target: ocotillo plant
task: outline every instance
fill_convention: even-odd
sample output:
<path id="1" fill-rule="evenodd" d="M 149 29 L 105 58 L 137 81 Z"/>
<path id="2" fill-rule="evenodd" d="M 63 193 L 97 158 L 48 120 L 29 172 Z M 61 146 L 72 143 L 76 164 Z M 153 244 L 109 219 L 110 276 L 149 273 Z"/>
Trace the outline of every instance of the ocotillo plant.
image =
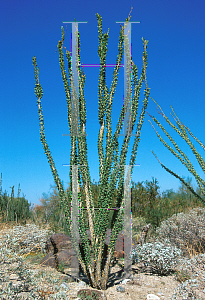
<path id="1" fill-rule="evenodd" d="M 85 126 L 86 124 L 86 110 L 84 92 L 85 76 L 78 65 L 79 85 L 79 114 L 80 120 L 78 120 L 79 134 L 80 135 L 71 135 L 71 147 L 70 166 L 75 166 L 79 165 L 78 174 L 78 180 L 82 180 L 86 198 L 86 202 L 91 238 L 91 247 L 89 246 L 88 239 L 86 232 L 85 217 L 82 207 L 82 202 L 81 193 L 78 191 L 80 212 L 79 213 L 79 231 L 85 257 L 74 247 L 75 241 L 76 240 L 72 239 L 72 244 L 78 256 L 79 262 L 92 287 L 99 289 L 106 290 L 111 261 L 113 256 L 116 240 L 119 233 L 122 229 L 123 217 L 123 200 L 124 168 L 129 142 L 136 120 L 140 93 L 143 82 L 145 82 L 144 98 L 142 109 L 137 126 L 135 139 L 132 151 L 132 156 L 130 160 L 131 172 L 132 173 L 135 160 L 146 109 L 148 104 L 149 90 L 146 77 L 147 61 L 147 46 L 148 42 L 142 38 L 144 47 L 143 56 L 143 65 L 141 75 L 139 80 L 137 74 L 137 67 L 132 60 L 134 93 L 132 97 L 130 118 L 129 125 L 130 127 L 124 138 L 121 154 L 118 163 L 118 158 L 119 146 L 118 139 L 123 123 L 123 119 L 126 113 L 127 108 L 123 105 L 115 133 L 112 137 L 111 116 L 112 103 L 118 78 L 119 67 L 122 61 L 123 49 L 123 43 L 126 39 L 123 25 L 120 31 L 118 48 L 119 52 L 113 74 L 113 80 L 110 91 L 106 84 L 105 64 L 107 51 L 108 33 L 102 34 L 102 19 L 100 15 L 96 13 L 98 22 L 99 43 L 98 52 L 100 58 L 99 91 L 99 104 L 98 117 L 100 125 L 98 140 L 98 152 L 100 165 L 99 169 L 100 177 L 100 192 L 98 202 L 98 211 L 94 212 L 94 205 L 90 174 L 87 158 L 87 147 Z M 71 207 L 72 193 L 66 194 L 58 174 L 45 137 L 44 128 L 44 122 L 41 104 L 41 99 L 43 95 L 43 90 L 39 81 L 39 69 L 37 66 L 36 58 L 34 55 L 33 60 L 35 75 L 35 92 L 37 99 L 38 110 L 40 125 L 40 137 L 56 184 L 59 192 L 63 209 L 64 207 L 67 224 L 71 227 Z M 66 96 L 68 113 L 68 121 L 71 133 L 73 126 L 71 93 L 69 80 L 72 87 L 73 81 L 71 58 L 71 53 L 66 50 L 66 56 L 68 61 L 69 81 L 66 73 L 63 53 L 64 31 L 62 26 L 62 39 L 58 42 L 59 60 L 62 77 Z M 112 199 L 118 179 L 119 177 L 119 181 L 117 199 L 115 207 L 121 208 L 113 214 L 112 225 L 112 231 L 105 265 L 103 265 L 104 259 L 104 244 L 110 211 L 108 210 L 112 204 Z M 103 141 L 105 125 L 105 114 L 107 131 L 106 140 L 106 152 L 104 157 L 103 145 Z M 78 61 L 80 66 L 80 38 L 78 39 Z M 72 173 L 70 168 L 70 184 L 72 192 Z M 94 253 L 91 261 L 91 249 Z M 112 163 L 115 163 L 112 173 Z M 125 25 L 130 21 L 128 17 Z M 76 144 L 76 136 L 77 136 L 78 148 Z M 72 237 L 71 230 L 68 234 Z"/>
<path id="2" fill-rule="evenodd" d="M 170 147 L 161 137 L 152 124 L 151 121 L 149 121 L 154 129 L 161 142 L 169 149 L 171 153 L 177 157 L 187 168 L 194 176 L 198 184 L 200 191 L 203 196 L 205 196 L 205 181 L 201 178 L 200 177 L 195 170 L 192 164 L 184 152 L 180 150 L 177 144 L 167 132 L 158 120 L 153 116 L 149 115 L 162 130 L 173 144 L 175 148 L 179 153 L 179 154 Z M 171 123 L 164 113 L 161 108 L 155 100 L 151 97 L 150 97 L 157 105 L 160 108 L 161 112 L 159 112 L 165 119 L 168 124 L 183 138 L 190 147 L 196 158 L 204 173 L 205 173 L 205 163 L 203 159 L 200 154 L 196 151 L 196 149 L 190 140 L 185 129 L 186 128 L 189 133 L 201 146 L 205 151 L 205 148 L 202 142 L 197 139 L 191 132 L 189 128 L 182 123 L 176 115 L 172 107 L 173 106 L 170 106 L 173 112 L 177 119 L 177 120 L 172 116 L 176 122 L 178 126 L 178 128 Z M 159 162 L 164 169 L 171 174 L 180 180 L 204 205 L 205 203 L 205 199 L 202 198 L 201 195 L 197 194 L 194 190 L 185 180 L 162 164 L 153 151 L 152 152 Z M 184 157 L 184 159 L 180 156 L 180 155 Z"/>

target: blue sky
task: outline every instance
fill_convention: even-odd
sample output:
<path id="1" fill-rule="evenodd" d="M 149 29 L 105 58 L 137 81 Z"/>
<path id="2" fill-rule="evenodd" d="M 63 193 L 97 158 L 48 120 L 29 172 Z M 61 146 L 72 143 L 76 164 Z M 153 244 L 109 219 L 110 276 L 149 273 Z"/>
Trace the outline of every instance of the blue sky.
<path id="1" fill-rule="evenodd" d="M 54 182 L 50 168 L 40 140 L 37 101 L 34 91 L 34 69 L 31 57 L 36 56 L 40 72 L 40 80 L 44 93 L 42 100 L 46 138 L 56 165 L 60 177 L 66 188 L 69 181 L 69 168 L 62 165 L 70 163 L 70 137 L 61 134 L 69 134 L 66 101 L 59 65 L 57 45 L 61 37 L 62 21 L 80 21 L 88 24 L 79 24 L 81 43 L 81 64 L 99 64 L 98 47 L 98 33 L 96 12 L 102 16 L 103 34 L 109 29 L 108 51 L 106 63 L 111 65 L 116 62 L 120 25 L 115 22 L 125 21 L 132 7 L 131 21 L 140 21 L 140 24 L 132 24 L 132 54 L 133 60 L 141 74 L 143 45 L 141 38 L 148 40 L 148 62 L 147 75 L 148 85 L 151 90 L 150 96 L 156 100 L 170 120 L 175 123 L 171 115 L 170 104 L 179 118 L 191 131 L 196 137 L 204 143 L 204 125 L 205 97 L 204 93 L 205 69 L 205 22 L 204 17 L 205 5 L 203 1 L 184 1 L 180 0 L 164 1 L 155 0 L 131 1 L 77 1 L 54 0 L 46 1 L 0 1 L 0 78 L 1 82 L 0 109 L 0 171 L 3 175 L 3 191 L 11 192 L 10 187 L 15 186 L 15 197 L 20 183 L 21 191 L 29 202 L 39 204 L 43 193 L 49 193 Z M 161 192 L 173 188 L 176 192 L 181 182 L 164 170 L 151 152 L 152 149 L 163 164 L 181 176 L 192 176 L 179 160 L 170 153 L 159 140 L 149 122 L 150 118 L 146 113 L 136 160 L 140 167 L 135 167 L 132 177 L 133 182 L 152 180 L 152 176 L 158 179 Z M 88 159 L 92 181 L 99 181 L 99 164 L 97 146 L 97 139 L 100 126 L 98 120 L 98 88 L 99 68 L 85 68 L 85 96 L 87 112 L 86 128 L 88 148 Z M 150 98 L 147 111 L 158 119 L 175 140 L 191 161 L 199 175 L 204 179 L 204 175 L 189 147 L 158 113 L 155 105 Z M 123 103 L 123 89 L 124 85 L 123 68 L 121 68 L 112 111 L 112 126 L 114 132 Z M 71 24 L 67 24 L 67 31 L 64 45 L 71 51 Z M 106 80 L 109 89 L 111 85 L 113 68 L 107 68 Z M 132 136 L 126 162 L 129 163 L 134 138 Z M 191 138 L 198 152 L 204 157 L 203 149 Z M 141 112 L 143 96 L 142 89 L 139 108 Z M 159 128 L 155 126 L 165 140 L 169 141 Z M 124 137 L 120 137 L 120 149 Z M 191 180 L 196 188 L 195 178 Z"/>

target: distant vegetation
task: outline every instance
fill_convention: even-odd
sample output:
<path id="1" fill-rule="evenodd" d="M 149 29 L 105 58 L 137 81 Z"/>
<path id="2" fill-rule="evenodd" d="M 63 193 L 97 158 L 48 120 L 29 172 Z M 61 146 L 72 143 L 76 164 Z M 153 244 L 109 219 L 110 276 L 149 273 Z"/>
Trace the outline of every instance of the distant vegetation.
<path id="1" fill-rule="evenodd" d="M 28 199 L 27 201 L 24 196 L 20 198 L 20 183 L 19 185 L 17 197 L 14 197 L 14 186 L 12 187 L 11 196 L 7 195 L 7 194 L 6 190 L 3 194 L 2 190 L 2 186 L 1 188 L 0 201 L 0 210 L 1 222 L 4 223 L 15 221 L 17 225 L 18 223 L 25 224 L 27 219 L 31 218 L 32 216 L 32 212 L 30 209 L 31 204 L 28 203 Z"/>
<path id="2" fill-rule="evenodd" d="M 201 207 L 205 207 L 182 183 L 177 192 L 174 192 L 173 189 L 167 190 L 160 195 L 160 188 L 157 179 L 152 177 L 152 181 L 140 182 L 136 183 L 132 182 L 132 218 L 142 217 L 145 223 L 151 223 L 154 230 L 159 227 L 162 221 L 167 219 L 173 215 L 182 212 L 187 213 L 191 208 Z M 67 233 L 67 229 L 66 225 L 64 212 L 60 207 L 60 198 L 56 186 L 50 186 L 54 190 L 49 196 L 44 193 L 42 198 L 40 199 L 41 205 L 36 205 L 30 208 L 31 204 L 29 204 L 25 197 L 19 197 L 20 192 L 20 188 L 19 186 L 17 198 L 14 197 L 14 187 L 12 187 L 11 196 L 8 196 L 6 192 L 0 194 L 0 208 L 1 222 L 4 223 L 14 222 L 17 224 L 26 224 L 26 221 L 30 220 L 36 224 L 49 224 L 54 231 Z M 99 193 L 99 186 L 96 182 L 92 184 L 95 207 L 97 207 L 97 201 Z M 82 197 L 85 208 L 85 194 L 81 186 Z M 186 181 L 191 186 L 191 179 L 188 177 Z M 113 199 L 113 206 L 116 199 L 117 189 Z M 87 218 L 87 209 L 83 210 Z M 199 189 L 195 191 L 202 196 Z M 69 193 L 71 189 L 67 188 L 67 193 Z M 111 225 L 111 216 L 110 220 L 109 229 Z"/>

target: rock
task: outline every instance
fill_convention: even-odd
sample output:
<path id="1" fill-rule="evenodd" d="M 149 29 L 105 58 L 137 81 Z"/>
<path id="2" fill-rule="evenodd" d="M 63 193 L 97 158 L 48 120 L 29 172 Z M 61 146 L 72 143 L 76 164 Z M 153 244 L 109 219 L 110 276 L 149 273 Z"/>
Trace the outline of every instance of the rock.
<path id="1" fill-rule="evenodd" d="M 117 286 L 116 290 L 119 292 L 125 292 L 125 288 L 120 286 Z"/>
<path id="2" fill-rule="evenodd" d="M 107 298 L 101 291 L 92 289 L 82 289 L 78 291 L 77 296 L 78 297 L 81 299 L 92 299 L 107 300 Z M 91 297 L 91 298 L 89 297 L 90 295 Z"/>
<path id="3" fill-rule="evenodd" d="M 71 240 L 69 236 L 62 233 L 57 233 L 59 234 L 54 234 L 49 237 L 46 242 L 45 249 L 47 254 L 40 263 L 43 266 L 49 266 L 58 270 L 59 270 L 59 267 L 63 265 L 64 269 L 69 269 L 74 267 L 78 262 L 77 258 L 73 249 Z M 112 256 L 116 259 L 123 257 L 123 247 L 124 235 L 120 232 L 116 241 L 114 255 Z M 110 240 L 111 233 L 111 229 L 107 229 L 105 243 L 104 254 L 107 254 L 108 247 Z M 81 242 L 80 237 L 78 241 L 79 245 L 79 248 L 83 257 L 84 257 L 84 253 Z M 91 246 L 90 230 L 86 230 L 90 244 Z M 133 246 L 136 246 L 134 242 L 133 241 Z M 91 257 L 93 257 L 93 253 L 91 253 Z M 81 265 L 79 269 L 81 270 Z"/>
<path id="4" fill-rule="evenodd" d="M 147 296 L 147 300 L 159 300 L 161 299 L 157 296 L 153 294 L 148 294 Z"/>
<path id="5" fill-rule="evenodd" d="M 59 234 L 54 234 L 49 237 L 46 242 L 45 251 L 46 249 L 47 254 L 40 263 L 43 266 L 49 266 L 58 270 L 68 271 L 73 268 L 77 265 L 79 265 L 80 271 L 82 272 L 81 266 L 78 264 L 78 260 L 73 249 L 71 240 L 69 236 L 62 233 L 57 233 Z M 123 258 L 123 249 L 124 235 L 121 233 L 119 233 L 115 244 L 115 250 L 113 256 L 113 262 L 116 262 L 116 259 Z M 132 245 L 135 249 L 137 243 L 138 244 L 142 245 L 146 238 L 148 232 L 151 227 L 151 224 L 147 224 L 149 225 L 144 226 L 140 236 L 136 244 L 134 242 L 132 240 Z M 111 229 L 107 229 L 105 242 L 105 246 L 103 256 L 106 257 L 109 243 L 110 243 Z M 80 237 L 78 241 L 79 245 L 79 248 L 83 257 L 84 257 L 84 253 L 81 242 Z M 91 239 L 89 230 L 87 230 L 88 239 L 91 246 Z M 93 259 L 93 254 L 91 251 L 91 256 Z"/>

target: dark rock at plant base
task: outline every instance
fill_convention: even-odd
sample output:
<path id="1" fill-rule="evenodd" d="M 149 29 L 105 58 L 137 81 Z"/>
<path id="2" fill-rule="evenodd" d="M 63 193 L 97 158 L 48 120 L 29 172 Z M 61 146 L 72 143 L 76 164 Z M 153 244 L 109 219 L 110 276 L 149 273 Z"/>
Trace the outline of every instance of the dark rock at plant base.
<path id="1" fill-rule="evenodd" d="M 72 246 L 71 240 L 69 236 L 61 233 L 57 233 L 59 234 L 54 234 L 47 239 L 45 247 L 47 254 L 41 261 L 40 264 L 43 266 L 49 266 L 58 270 L 59 270 L 62 265 L 64 269 L 69 269 L 76 265 L 76 262 L 78 265 L 78 261 Z"/>
<path id="2" fill-rule="evenodd" d="M 104 295 L 102 294 L 104 293 L 98 290 L 90 289 L 82 289 L 78 291 L 77 296 L 78 297 L 81 299 L 94 299 L 103 300 L 107 300 L 107 297 Z M 91 298 L 88 298 L 88 296 L 91 296 Z"/>
<path id="3" fill-rule="evenodd" d="M 74 266 L 79 265 L 80 271 L 82 271 L 80 264 L 78 264 L 78 260 L 73 249 L 71 240 L 69 236 L 62 233 L 57 233 L 59 234 L 54 234 L 49 237 L 46 242 L 45 251 L 46 249 L 47 254 L 40 262 L 41 266 L 49 266 L 58 270 L 61 270 L 65 272 L 69 272 Z M 124 235 L 121 233 L 119 233 L 115 244 L 115 250 L 112 258 L 116 261 L 116 259 L 123 258 L 123 249 Z M 148 231 L 151 226 L 149 223 L 148 225 L 144 226 L 142 230 L 141 235 L 137 243 L 143 244 L 146 237 Z M 111 235 L 111 229 L 107 229 L 103 257 L 106 257 Z M 78 241 L 80 251 L 83 257 L 85 257 L 80 237 Z M 86 230 L 87 234 L 90 246 L 91 244 L 90 230 Z M 135 249 L 136 245 L 132 240 L 132 245 Z M 93 254 L 91 251 L 91 256 L 93 259 Z"/>
<path id="4" fill-rule="evenodd" d="M 57 233 L 59 234 L 54 234 L 49 237 L 46 242 L 45 251 L 46 249 L 47 254 L 42 260 L 40 264 L 43 266 L 49 266 L 58 269 L 62 264 L 64 267 L 64 269 L 69 269 L 76 265 L 77 259 L 75 252 L 72 247 L 72 243 L 69 236 L 61 233 Z M 122 233 L 119 233 L 116 241 L 114 254 L 112 255 L 116 258 L 119 258 L 123 257 L 123 245 L 124 237 Z M 107 254 L 108 247 L 110 240 L 111 233 L 111 229 L 107 229 L 105 243 L 104 254 Z M 80 250 L 84 258 L 84 253 L 81 242 L 80 237 L 78 241 Z M 91 246 L 91 239 L 89 230 L 87 230 L 88 239 Z M 93 257 L 93 253 L 91 253 L 91 257 Z"/>

